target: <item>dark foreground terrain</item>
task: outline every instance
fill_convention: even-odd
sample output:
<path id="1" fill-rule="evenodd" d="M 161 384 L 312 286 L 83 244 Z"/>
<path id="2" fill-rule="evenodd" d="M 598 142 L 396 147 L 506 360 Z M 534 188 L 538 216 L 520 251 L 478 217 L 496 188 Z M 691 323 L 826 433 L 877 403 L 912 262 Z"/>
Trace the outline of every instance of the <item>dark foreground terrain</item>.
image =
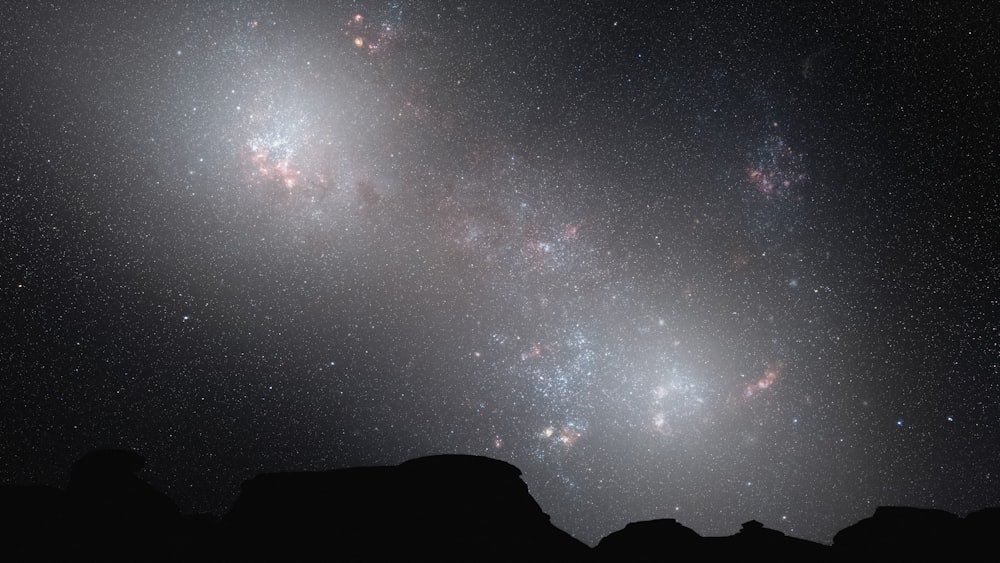
<path id="1" fill-rule="evenodd" d="M 945 511 L 900 507 L 881 507 L 871 516 L 837 533 L 832 546 L 786 536 L 755 521 L 746 522 L 737 534 L 726 537 L 703 537 L 672 519 L 632 523 L 602 539 L 593 549 L 554 526 L 532 497 L 515 466 L 486 457 L 447 455 L 418 458 L 396 466 L 343 469 L 321 472 L 263 474 L 246 482 L 231 510 L 220 519 L 210 515 L 182 515 L 172 501 L 136 476 L 145 460 L 135 452 L 98 450 L 75 462 L 67 490 L 38 486 L 0 486 L 0 561 L 299 561 L 412 560 L 512 561 L 531 560 L 645 561 L 716 559 L 732 556 L 788 561 L 876 560 L 990 560 L 994 538 L 1000 531 L 1000 508 L 988 508 L 961 518 Z"/>

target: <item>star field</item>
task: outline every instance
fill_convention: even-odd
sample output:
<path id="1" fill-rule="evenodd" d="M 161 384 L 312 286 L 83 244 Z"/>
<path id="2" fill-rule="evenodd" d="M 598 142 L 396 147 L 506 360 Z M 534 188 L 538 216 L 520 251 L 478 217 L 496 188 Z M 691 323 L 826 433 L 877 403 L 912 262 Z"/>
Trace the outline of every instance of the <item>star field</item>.
<path id="1" fill-rule="evenodd" d="M 395 2 L 30 5 L 8 8 L 0 53 L 0 237 L 6 257 L 0 266 L 2 398 L 0 474 L 9 481 L 60 484 L 71 461 L 97 446 L 133 448 L 150 458 L 143 476 L 190 511 L 225 511 L 243 480 L 259 472 L 397 463 L 416 456 L 450 452 L 488 455 L 515 463 L 553 523 L 591 544 L 630 521 L 671 516 L 704 535 L 731 534 L 750 518 L 798 537 L 829 542 L 834 532 L 890 503 L 934 507 L 961 513 L 1000 503 L 1000 372 L 998 215 L 995 90 L 1000 39 L 985 8 L 931 4 L 877 7 L 818 2 L 780 6 L 698 7 L 639 4 Z"/>

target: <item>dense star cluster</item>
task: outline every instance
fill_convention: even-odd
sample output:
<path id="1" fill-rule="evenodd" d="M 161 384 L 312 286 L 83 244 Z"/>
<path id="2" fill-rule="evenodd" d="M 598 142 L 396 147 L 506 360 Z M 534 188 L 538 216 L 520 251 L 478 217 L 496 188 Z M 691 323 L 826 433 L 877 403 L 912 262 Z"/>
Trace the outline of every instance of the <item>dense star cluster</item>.
<path id="1" fill-rule="evenodd" d="M 488 455 L 513 462 L 555 524 L 590 543 L 634 520 L 672 516 L 703 534 L 730 534 L 751 518 L 800 537 L 829 542 L 833 532 L 889 503 L 967 511 L 1000 503 L 1000 270 L 997 134 L 1000 39 L 986 8 L 932 4 L 875 7 L 832 2 L 691 7 L 659 2 L 390 2 L 61 3 L 7 7 L 0 37 L 0 242 L 2 409 L 0 471 L 6 481 L 60 484 L 70 462 L 94 447 L 131 447 L 150 458 L 144 476 L 191 511 L 225 511 L 243 480 L 259 472 L 397 463 L 415 456 L 450 452 Z"/>

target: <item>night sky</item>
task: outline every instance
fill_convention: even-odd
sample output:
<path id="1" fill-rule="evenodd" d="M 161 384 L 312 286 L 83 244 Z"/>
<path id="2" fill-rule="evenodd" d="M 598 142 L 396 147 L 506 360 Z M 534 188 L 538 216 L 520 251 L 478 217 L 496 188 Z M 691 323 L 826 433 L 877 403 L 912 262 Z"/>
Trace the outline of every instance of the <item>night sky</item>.
<path id="1" fill-rule="evenodd" d="M 830 542 L 834 532 L 890 503 L 939 508 L 962 514 L 1000 502 L 1000 96 L 1000 29 L 987 4 L 794 2 L 786 6 L 599 2 L 388 2 L 88 2 L 3 4 L 0 34 L 0 382 L 0 475 L 5 482 L 65 485 L 71 461 L 97 447 L 131 448 L 149 458 L 142 476 L 189 511 L 225 512 L 244 480 L 260 472 L 390 464 L 437 452 L 486 455 L 513 462 L 553 523 L 591 544 L 630 521 L 670 516 L 704 535 L 732 534 L 750 518 L 799 537 Z"/>

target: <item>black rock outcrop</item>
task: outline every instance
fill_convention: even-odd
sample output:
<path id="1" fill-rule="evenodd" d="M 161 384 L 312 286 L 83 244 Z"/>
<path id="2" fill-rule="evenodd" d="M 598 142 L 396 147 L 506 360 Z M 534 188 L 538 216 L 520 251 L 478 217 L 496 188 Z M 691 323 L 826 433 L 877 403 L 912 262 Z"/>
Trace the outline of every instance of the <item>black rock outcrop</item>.
<path id="1" fill-rule="evenodd" d="M 89 558 L 117 561 L 167 561 L 174 555 L 172 542 L 180 517 L 178 508 L 172 500 L 135 475 L 145 465 L 145 459 L 135 452 L 118 450 L 99 450 L 87 454 L 73 465 L 67 491 L 70 528 L 68 549 Z"/>
<path id="2" fill-rule="evenodd" d="M 588 556 L 590 548 L 554 526 L 529 493 L 516 466 L 489 458 L 459 455 L 444 455 L 415 459 L 397 466 L 346 469 L 321 472 L 267 474 L 259 476 L 245 483 L 241 494 L 224 521 L 226 542 L 242 560 L 328 560 L 333 553 L 343 560 L 477 560 L 510 561 L 542 558 L 577 559 Z"/>

